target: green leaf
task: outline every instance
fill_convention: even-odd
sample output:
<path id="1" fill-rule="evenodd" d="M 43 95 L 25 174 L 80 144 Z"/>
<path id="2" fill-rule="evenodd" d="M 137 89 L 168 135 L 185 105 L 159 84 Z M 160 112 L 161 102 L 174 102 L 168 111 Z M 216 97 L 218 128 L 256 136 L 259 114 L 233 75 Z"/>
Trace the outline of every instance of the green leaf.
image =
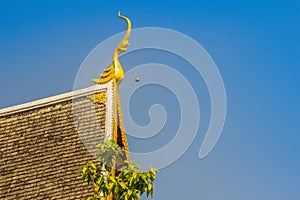
<path id="1" fill-rule="evenodd" d="M 125 184 L 122 182 L 119 183 L 122 188 L 122 189 L 126 189 L 127 188 Z"/>
<path id="2" fill-rule="evenodd" d="M 127 193 L 130 197 L 132 195 L 132 191 L 130 190 L 129 189 Z"/>
<path id="3" fill-rule="evenodd" d="M 132 176 L 135 180 L 137 177 L 137 173 L 134 172 L 132 175 Z"/>
<path id="4" fill-rule="evenodd" d="M 148 188 L 147 188 L 149 192 L 152 190 L 153 186 L 151 183 L 149 185 L 148 183 Z"/>

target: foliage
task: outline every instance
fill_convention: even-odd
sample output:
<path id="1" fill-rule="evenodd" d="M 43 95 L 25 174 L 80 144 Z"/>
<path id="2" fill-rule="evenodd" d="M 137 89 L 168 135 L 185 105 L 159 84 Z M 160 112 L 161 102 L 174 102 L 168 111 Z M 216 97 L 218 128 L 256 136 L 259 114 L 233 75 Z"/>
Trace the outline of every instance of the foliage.
<path id="1" fill-rule="evenodd" d="M 147 197 L 153 196 L 154 185 L 154 181 L 156 177 L 156 170 L 152 168 L 145 172 L 141 170 L 139 165 L 132 162 L 128 160 L 124 160 L 125 154 L 117 144 L 112 139 L 98 145 L 98 149 L 97 156 L 99 164 L 97 164 L 90 162 L 80 168 L 82 179 L 89 183 L 93 183 L 94 189 L 95 194 L 86 200 L 106 200 L 108 196 L 112 195 L 112 200 L 139 200 L 142 194 L 146 193 Z M 115 166 L 122 166 L 116 169 Z"/>

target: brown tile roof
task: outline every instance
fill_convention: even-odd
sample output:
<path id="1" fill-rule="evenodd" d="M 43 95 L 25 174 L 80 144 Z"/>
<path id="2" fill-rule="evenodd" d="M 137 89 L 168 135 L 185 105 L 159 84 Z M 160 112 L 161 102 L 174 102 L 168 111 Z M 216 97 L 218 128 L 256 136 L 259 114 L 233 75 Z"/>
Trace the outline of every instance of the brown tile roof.
<path id="1" fill-rule="evenodd" d="M 75 102 L 77 114 L 73 116 L 72 109 L 72 100 L 63 101 L 41 107 L 31 109 L 6 115 L 0 115 L 0 199 L 3 200 L 29 199 L 33 200 L 42 199 L 78 199 L 86 197 L 92 193 L 92 188 L 87 187 L 87 183 L 81 181 L 80 175 L 78 172 L 79 167 L 94 158 L 87 149 L 93 147 L 100 142 L 100 135 L 103 135 L 105 130 L 105 112 L 106 106 L 103 104 L 93 104 L 91 100 L 84 97 L 79 97 Z M 95 113 L 95 105 L 96 107 L 96 116 Z"/>

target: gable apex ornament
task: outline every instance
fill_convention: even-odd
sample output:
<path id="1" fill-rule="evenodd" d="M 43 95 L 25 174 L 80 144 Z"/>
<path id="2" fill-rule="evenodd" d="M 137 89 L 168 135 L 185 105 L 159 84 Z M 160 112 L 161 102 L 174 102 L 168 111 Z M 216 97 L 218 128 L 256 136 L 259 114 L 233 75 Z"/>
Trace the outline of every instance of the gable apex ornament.
<path id="1" fill-rule="evenodd" d="M 103 70 L 104 73 L 98 75 L 102 78 L 98 79 L 94 79 L 91 81 L 97 84 L 103 84 L 109 82 L 110 80 L 114 80 L 118 86 L 121 83 L 124 77 L 124 71 L 119 61 L 119 55 L 127 50 L 127 46 L 129 45 L 129 41 L 128 40 L 130 36 L 131 32 L 131 21 L 126 17 L 121 15 L 119 10 L 118 15 L 118 17 L 126 21 L 127 25 L 127 28 L 126 33 L 122 40 L 115 49 L 112 58 L 112 62 L 109 67 Z"/>
<path id="2" fill-rule="evenodd" d="M 124 130 L 124 125 L 121 106 L 120 97 L 118 87 L 121 83 L 124 78 L 124 71 L 119 61 L 119 55 L 127 50 L 127 47 L 129 44 L 128 40 L 130 36 L 131 32 L 131 24 L 130 20 L 126 17 L 121 15 L 119 10 L 118 17 L 126 21 L 127 25 L 127 29 L 125 35 L 121 41 L 115 49 L 112 58 L 112 62 L 108 68 L 104 69 L 102 74 L 99 73 L 100 79 L 96 79 L 90 80 L 96 84 L 102 84 L 111 83 L 112 89 L 112 97 L 106 93 L 97 93 L 87 97 L 87 98 L 91 99 L 94 103 L 101 103 L 103 104 L 110 99 L 112 100 L 112 105 L 111 112 L 112 120 L 110 125 L 111 127 L 111 132 L 106 139 L 111 139 L 115 141 L 126 153 L 126 158 L 129 159 L 128 146 L 125 129 Z"/>

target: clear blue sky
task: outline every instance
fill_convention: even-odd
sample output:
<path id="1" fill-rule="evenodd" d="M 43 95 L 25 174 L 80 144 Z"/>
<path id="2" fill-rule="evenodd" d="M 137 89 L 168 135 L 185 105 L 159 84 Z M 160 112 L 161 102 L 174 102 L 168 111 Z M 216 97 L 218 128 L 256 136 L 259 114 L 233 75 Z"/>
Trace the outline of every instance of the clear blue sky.
<path id="1" fill-rule="evenodd" d="M 1 96 L 0 107 L 5 107 L 53 95 L 71 91 L 77 71 L 87 54 L 99 43 L 114 34 L 123 31 L 124 27 L 116 17 L 116 13 L 120 10 L 132 19 L 134 28 L 152 26 L 170 28 L 181 32 L 193 38 L 205 48 L 217 64 L 222 75 L 227 92 L 228 108 L 227 118 L 222 136 L 211 154 L 203 160 L 198 160 L 198 151 L 203 139 L 201 130 L 189 150 L 176 163 L 160 171 L 154 199 L 164 200 L 171 199 L 177 200 L 186 199 L 225 200 L 293 200 L 300 199 L 300 122 L 300 60 L 300 1 L 255 0 L 251 1 L 218 0 L 206 1 L 109 1 L 91 0 L 87 1 L 47 0 L 28 0 L 24 1 L 8 0 L 0 0 L 0 88 Z M 173 102 L 166 105 L 167 110 L 173 113 L 157 142 L 155 137 L 148 141 L 139 141 L 129 137 L 129 142 L 132 149 L 143 151 L 142 147 L 154 149 L 170 139 L 178 121 L 178 112 L 172 111 L 177 104 L 171 94 L 166 91 L 159 93 L 164 95 L 162 103 Z M 140 124 L 146 123 L 147 119 L 141 103 L 146 98 L 137 92 L 135 99 L 138 109 L 132 112 Z M 203 118 L 205 127 L 209 118 L 209 112 L 204 110 Z M 163 88 L 143 88 L 150 94 Z M 154 102 L 162 100 L 161 96 L 151 95 Z M 127 65 L 125 57 L 123 65 Z M 201 82 L 201 78 L 193 80 Z"/>

